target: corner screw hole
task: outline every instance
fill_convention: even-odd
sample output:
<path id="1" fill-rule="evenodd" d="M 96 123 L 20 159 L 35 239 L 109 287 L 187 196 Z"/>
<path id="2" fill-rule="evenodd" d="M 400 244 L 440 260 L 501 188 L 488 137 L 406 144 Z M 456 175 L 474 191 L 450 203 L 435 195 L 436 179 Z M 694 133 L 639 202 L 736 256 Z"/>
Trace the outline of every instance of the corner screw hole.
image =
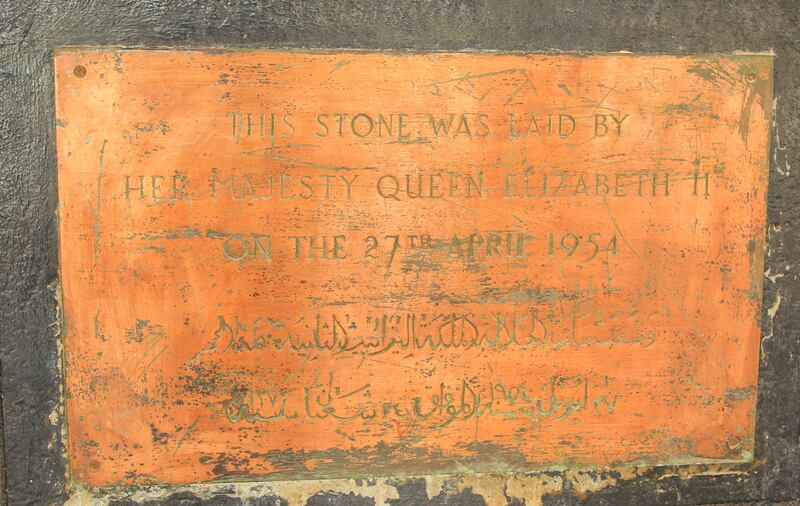
<path id="1" fill-rule="evenodd" d="M 85 77 L 87 71 L 85 67 L 81 65 L 76 65 L 78 66 L 74 67 L 73 72 L 76 77 L 81 78 Z"/>

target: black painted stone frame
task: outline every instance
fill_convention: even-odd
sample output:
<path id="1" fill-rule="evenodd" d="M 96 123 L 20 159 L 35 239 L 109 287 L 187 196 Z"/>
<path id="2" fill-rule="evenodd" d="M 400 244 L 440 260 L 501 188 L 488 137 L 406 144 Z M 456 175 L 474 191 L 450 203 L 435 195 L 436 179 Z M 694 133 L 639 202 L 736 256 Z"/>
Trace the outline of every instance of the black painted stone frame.
<path id="1" fill-rule="evenodd" d="M 466 51 L 583 52 L 629 51 L 650 53 L 775 52 L 775 112 L 771 146 L 768 201 L 768 252 L 765 267 L 755 463 L 735 468 L 736 474 L 704 475 L 693 471 L 680 478 L 676 467 L 656 468 L 632 480 L 625 480 L 580 499 L 564 479 L 564 492 L 546 497 L 545 504 L 689 504 L 800 499 L 800 186 L 800 4 L 797 0 L 653 0 L 544 1 L 456 0 L 333 1 L 229 0 L 0 0 L 0 358 L 5 486 L 9 505 L 61 504 L 67 500 L 66 463 L 62 435 L 57 190 L 54 136 L 53 49 L 65 45 L 114 45 L 124 47 L 156 47 L 327 48 Z M 438 495 L 429 503 L 422 479 L 397 480 L 398 504 L 483 504 L 483 497 L 474 494 Z M 278 504 L 286 502 L 276 497 L 242 500 L 222 492 L 203 501 L 189 491 L 146 504 Z M 365 504 L 363 496 L 329 494 L 308 504 Z"/>

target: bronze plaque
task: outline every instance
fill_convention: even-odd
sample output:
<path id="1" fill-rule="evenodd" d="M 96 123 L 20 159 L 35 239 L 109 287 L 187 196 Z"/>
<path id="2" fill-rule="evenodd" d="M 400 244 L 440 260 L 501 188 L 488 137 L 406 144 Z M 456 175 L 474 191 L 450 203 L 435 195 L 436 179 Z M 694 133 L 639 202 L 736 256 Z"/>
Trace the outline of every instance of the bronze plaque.
<path id="1" fill-rule="evenodd" d="M 213 480 L 503 471 L 593 466 L 749 461 L 753 453 L 772 79 L 771 55 L 702 56 L 445 54 L 330 52 L 111 50 L 61 50 L 55 58 L 60 231 L 69 458 L 71 478 L 88 485 L 197 482 Z"/>

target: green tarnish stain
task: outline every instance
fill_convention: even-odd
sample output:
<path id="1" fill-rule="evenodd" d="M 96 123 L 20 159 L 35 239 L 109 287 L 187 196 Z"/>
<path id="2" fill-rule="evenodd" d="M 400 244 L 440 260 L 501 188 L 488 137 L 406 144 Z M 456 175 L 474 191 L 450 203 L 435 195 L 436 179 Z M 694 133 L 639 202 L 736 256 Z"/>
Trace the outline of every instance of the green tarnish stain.
<path id="1" fill-rule="evenodd" d="M 745 400 L 751 397 L 755 392 L 755 386 L 747 386 L 749 387 L 744 387 L 727 389 L 725 392 L 726 397 L 732 400 L 739 401 Z"/>
<path id="2" fill-rule="evenodd" d="M 713 58 L 688 68 L 688 72 L 696 75 L 718 87 L 724 83 L 734 84 L 741 79 L 734 75 L 720 63 L 714 59 Z"/>
<path id="3" fill-rule="evenodd" d="M 719 119 L 719 115 L 713 114 L 709 103 L 700 103 L 699 100 L 703 94 L 699 94 L 689 102 L 672 104 L 668 104 L 663 107 L 663 112 L 669 114 L 677 114 L 690 115 L 693 113 L 697 113 L 700 115 L 707 116 L 713 119 Z"/>
<path id="4" fill-rule="evenodd" d="M 739 73 L 743 75 L 746 83 L 749 85 L 747 89 L 740 116 L 739 129 L 742 139 L 746 142 L 749 129 L 750 115 L 752 107 L 756 97 L 767 119 L 771 120 L 772 98 L 772 74 L 771 70 L 766 78 L 762 78 L 759 74 L 759 66 L 749 64 L 745 64 L 739 67 Z"/>
<path id="5" fill-rule="evenodd" d="M 744 85 L 744 97 L 739 119 L 739 131 L 743 141 L 747 141 L 752 106 L 758 96 L 758 101 L 768 120 L 771 120 L 772 98 L 772 76 L 771 65 L 767 65 L 771 56 L 763 55 L 759 56 L 745 56 L 741 57 L 742 64 L 734 71 L 727 68 L 718 61 L 712 58 L 689 67 L 687 71 L 718 87 L 726 84 L 731 88 Z M 762 76 L 764 69 L 768 70 L 766 77 Z"/>
<path id="6" fill-rule="evenodd" d="M 200 237 L 201 233 L 198 229 L 191 227 L 181 227 L 174 230 L 169 230 L 161 232 L 147 233 L 141 234 L 141 239 L 148 240 L 177 239 L 184 239 Z"/>

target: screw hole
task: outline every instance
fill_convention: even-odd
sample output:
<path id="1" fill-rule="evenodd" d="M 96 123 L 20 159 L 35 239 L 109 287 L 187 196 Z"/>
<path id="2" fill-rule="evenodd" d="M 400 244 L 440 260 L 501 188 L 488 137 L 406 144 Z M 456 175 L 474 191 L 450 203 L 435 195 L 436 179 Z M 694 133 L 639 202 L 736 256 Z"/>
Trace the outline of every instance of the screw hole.
<path id="1" fill-rule="evenodd" d="M 84 78 L 87 72 L 87 71 L 85 67 L 81 65 L 77 65 L 73 70 L 74 75 L 79 78 Z"/>

